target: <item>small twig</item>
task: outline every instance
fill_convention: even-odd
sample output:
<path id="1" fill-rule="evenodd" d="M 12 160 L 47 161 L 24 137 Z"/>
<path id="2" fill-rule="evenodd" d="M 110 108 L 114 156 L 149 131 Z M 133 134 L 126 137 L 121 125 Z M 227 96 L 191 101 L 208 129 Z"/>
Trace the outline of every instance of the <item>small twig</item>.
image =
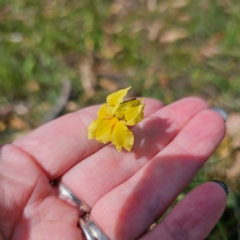
<path id="1" fill-rule="evenodd" d="M 204 163 L 207 165 L 210 165 L 218 163 L 223 161 L 227 159 L 229 156 L 237 151 L 240 151 L 240 147 L 236 147 L 234 148 L 229 152 L 228 153 L 226 156 L 218 160 L 211 162 Z"/>
<path id="2" fill-rule="evenodd" d="M 55 105 L 51 111 L 47 114 L 42 122 L 43 123 L 49 122 L 50 121 L 56 118 L 61 112 L 67 103 L 68 100 L 71 92 L 71 83 L 69 79 L 64 79 L 62 83 L 62 91 L 58 99 L 57 100 Z"/>

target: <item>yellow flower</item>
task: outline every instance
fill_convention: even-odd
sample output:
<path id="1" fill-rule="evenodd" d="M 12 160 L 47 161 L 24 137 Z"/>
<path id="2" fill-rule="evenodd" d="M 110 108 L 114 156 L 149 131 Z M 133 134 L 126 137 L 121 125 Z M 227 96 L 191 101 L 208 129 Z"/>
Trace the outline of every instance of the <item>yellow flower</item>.
<path id="1" fill-rule="evenodd" d="M 143 119 L 143 110 L 145 105 L 142 103 L 143 99 L 132 99 L 125 101 L 122 100 L 126 95 L 131 86 L 113 93 L 107 96 L 106 103 L 101 106 L 97 114 L 98 118 L 92 122 L 88 128 L 88 139 L 92 139 L 94 138 L 99 142 L 101 142 L 105 144 L 109 142 L 113 143 L 118 151 L 121 151 L 123 147 L 130 152 L 134 142 L 134 137 L 132 133 L 127 126 L 133 126 L 139 122 Z"/>

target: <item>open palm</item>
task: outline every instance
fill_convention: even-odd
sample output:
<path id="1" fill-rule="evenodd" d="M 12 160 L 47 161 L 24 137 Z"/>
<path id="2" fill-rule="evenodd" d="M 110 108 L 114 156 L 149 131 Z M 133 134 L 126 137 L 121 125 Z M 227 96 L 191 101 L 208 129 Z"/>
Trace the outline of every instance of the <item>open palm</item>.
<path id="1" fill-rule="evenodd" d="M 218 145 L 225 133 L 225 124 L 219 114 L 209 109 L 205 102 L 197 98 L 186 98 L 164 107 L 159 101 L 152 99 L 145 99 L 146 106 L 144 120 L 132 128 L 135 138 L 135 142 L 131 152 L 123 151 L 117 152 L 113 145 L 104 145 L 95 141 L 87 139 L 87 128 L 96 115 L 99 106 L 90 107 L 71 114 L 66 115 L 43 126 L 21 139 L 1 147 L 0 152 L 0 239 L 8 239 L 19 240 L 32 239 L 36 240 L 59 239 L 79 240 L 84 238 L 78 224 L 79 217 L 77 209 L 58 197 L 58 188 L 49 183 L 61 177 L 61 182 L 72 190 L 79 198 L 84 200 L 92 209 L 91 216 L 110 239 L 132 240 L 137 239 L 181 239 L 203 239 L 207 236 L 218 220 L 224 209 L 226 201 L 226 194 L 220 186 L 213 182 L 203 184 L 193 190 L 152 230 L 147 232 L 152 223 L 161 217 L 170 205 L 187 185 Z"/>

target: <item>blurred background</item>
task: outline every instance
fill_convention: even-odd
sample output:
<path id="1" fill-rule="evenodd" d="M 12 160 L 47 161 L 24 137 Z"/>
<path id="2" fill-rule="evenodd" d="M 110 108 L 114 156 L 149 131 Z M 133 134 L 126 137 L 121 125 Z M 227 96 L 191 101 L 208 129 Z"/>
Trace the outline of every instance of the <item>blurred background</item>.
<path id="1" fill-rule="evenodd" d="M 17 0 L 0 0 L 0 144 L 11 141 L 24 135 L 33 129 L 59 116 L 93 104 L 105 101 L 106 95 L 121 88 L 132 86 L 130 96 L 150 96 L 158 99 L 167 104 L 184 97 L 194 95 L 203 98 L 212 106 L 218 106 L 227 111 L 229 115 L 227 122 L 227 134 L 221 145 L 192 182 L 177 200 L 181 199 L 192 188 L 207 180 L 218 179 L 227 183 L 230 189 L 226 211 L 208 238 L 210 240 L 225 239 L 240 239 L 240 82 L 240 0 L 203 0 L 199 1 L 183 0 L 101 0 L 45 0 L 39 1 Z"/>

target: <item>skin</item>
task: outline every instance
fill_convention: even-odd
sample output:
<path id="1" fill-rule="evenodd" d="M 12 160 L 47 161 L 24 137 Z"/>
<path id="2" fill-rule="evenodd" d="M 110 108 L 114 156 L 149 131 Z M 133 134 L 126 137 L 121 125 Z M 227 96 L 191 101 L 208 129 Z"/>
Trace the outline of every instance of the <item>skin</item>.
<path id="1" fill-rule="evenodd" d="M 135 137 L 135 142 L 131 152 L 123 151 L 117 152 L 113 145 L 104 145 L 95 141 L 87 139 L 87 128 L 96 115 L 99 106 L 93 106 L 64 116 L 37 129 L 25 137 L 0 147 L 0 239 L 32 239 L 36 240 L 59 239 L 79 240 L 84 239 L 81 231 L 77 225 L 78 221 L 78 210 L 63 199 L 59 199 L 57 187 L 52 186 L 48 183 L 60 177 L 62 182 L 74 192 L 92 208 L 91 217 L 101 228 L 110 239 L 122 239 L 126 240 L 139 239 L 143 240 L 154 239 L 170 240 L 193 239 L 198 240 L 205 239 L 220 217 L 224 210 L 226 202 L 226 195 L 222 187 L 213 182 L 204 183 L 194 189 L 181 201 L 170 212 L 152 231 L 146 232 L 150 225 L 163 214 L 174 200 L 189 183 L 200 168 L 207 160 L 219 144 L 224 136 L 225 132 L 225 123 L 219 114 L 209 109 L 206 103 L 200 99 L 192 97 L 182 99 L 164 107 L 162 103 L 153 99 L 145 99 L 144 120 L 131 129 Z"/>

